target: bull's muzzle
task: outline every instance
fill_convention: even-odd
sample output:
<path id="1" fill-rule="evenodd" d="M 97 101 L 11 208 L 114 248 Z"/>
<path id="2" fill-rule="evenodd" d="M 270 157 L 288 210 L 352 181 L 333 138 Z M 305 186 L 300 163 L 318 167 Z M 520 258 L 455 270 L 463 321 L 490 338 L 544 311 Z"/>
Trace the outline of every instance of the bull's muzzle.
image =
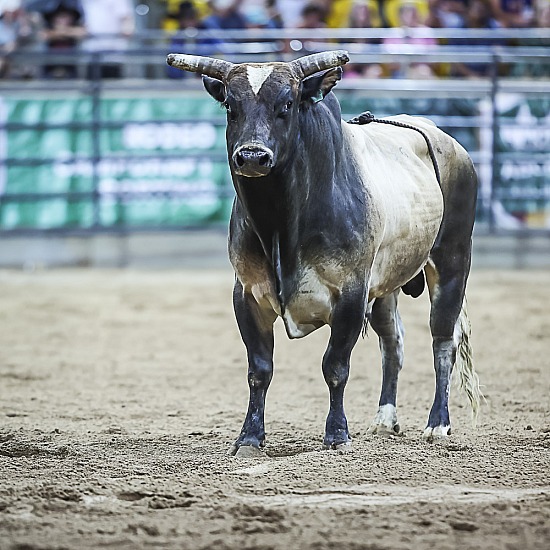
<path id="1" fill-rule="evenodd" d="M 233 167 L 236 174 L 247 177 L 259 177 L 266 176 L 270 171 L 273 165 L 274 154 L 268 147 L 257 145 L 243 145 L 235 150 L 232 157 Z"/>

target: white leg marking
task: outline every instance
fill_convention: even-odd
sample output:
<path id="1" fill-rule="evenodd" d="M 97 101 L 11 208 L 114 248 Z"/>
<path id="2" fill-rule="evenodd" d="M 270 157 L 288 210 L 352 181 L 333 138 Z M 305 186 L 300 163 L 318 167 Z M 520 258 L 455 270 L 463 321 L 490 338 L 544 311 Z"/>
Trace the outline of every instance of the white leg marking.
<path id="1" fill-rule="evenodd" d="M 249 82 L 254 94 L 258 94 L 261 87 L 273 70 L 273 67 L 269 66 L 263 66 L 257 67 L 251 66 L 247 66 L 247 75 Z"/>
<path id="2" fill-rule="evenodd" d="M 437 426 L 433 428 L 430 427 L 426 428 L 423 434 L 423 437 L 426 441 L 443 440 L 448 438 L 450 434 L 450 426 Z"/>
<path id="3" fill-rule="evenodd" d="M 397 419 L 396 406 L 387 403 L 386 405 L 380 406 L 371 425 L 366 433 L 379 435 L 385 437 L 394 436 L 398 434 L 400 429 Z"/>

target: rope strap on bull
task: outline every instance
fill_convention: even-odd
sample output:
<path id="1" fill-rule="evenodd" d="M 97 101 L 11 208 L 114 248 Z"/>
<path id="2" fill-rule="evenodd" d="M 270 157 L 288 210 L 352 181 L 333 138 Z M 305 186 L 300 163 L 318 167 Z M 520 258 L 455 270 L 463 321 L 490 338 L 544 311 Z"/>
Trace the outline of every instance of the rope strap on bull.
<path id="1" fill-rule="evenodd" d="M 432 162 L 437 180 L 440 186 L 441 186 L 440 172 L 433 148 L 428 136 L 423 130 L 415 126 L 393 120 L 381 119 L 376 118 L 370 111 L 366 111 L 348 121 L 348 123 L 362 125 L 374 122 L 415 130 L 422 135 L 427 145 L 429 154 Z"/>

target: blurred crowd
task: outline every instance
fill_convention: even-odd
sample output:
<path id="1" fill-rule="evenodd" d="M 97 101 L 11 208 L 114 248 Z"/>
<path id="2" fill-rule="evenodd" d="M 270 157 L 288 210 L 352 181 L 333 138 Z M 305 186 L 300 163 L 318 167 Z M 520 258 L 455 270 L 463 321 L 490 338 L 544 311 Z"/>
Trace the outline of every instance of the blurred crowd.
<path id="1" fill-rule="evenodd" d="M 156 13 L 152 28 L 164 30 L 169 36 L 180 31 L 238 29 L 286 29 L 427 27 L 436 28 L 471 28 L 480 29 L 550 27 L 550 0 L 152 0 L 148 2 L 136 0 L 0 0 L 0 77 L 19 78 L 74 78 L 82 75 L 78 67 L 67 61 L 55 62 L 55 55 L 78 51 L 115 53 L 128 47 L 129 40 L 136 32 L 136 21 L 142 14 Z M 52 54 L 51 61 L 41 66 L 10 63 L 11 54 L 19 48 L 32 51 L 31 45 Z M 84 76 L 89 77 L 112 78 L 121 76 L 119 63 L 103 54 L 102 64 L 90 64 Z M 429 46 L 437 41 L 428 37 L 365 39 L 364 42 L 383 44 L 389 48 L 407 44 Z M 347 76 L 379 76 L 384 70 L 387 76 L 400 76 L 401 67 L 383 66 L 351 68 Z M 429 77 L 432 73 L 431 67 L 419 64 L 406 68 L 418 77 Z M 460 76 L 479 77 L 476 67 L 464 65 L 456 68 Z M 173 38 L 171 47 L 183 46 L 181 38 Z M 169 71 L 167 75 L 175 78 L 182 77 L 183 73 Z M 203 43 L 213 51 L 211 40 Z M 469 41 L 472 45 L 484 43 Z"/>
<path id="2" fill-rule="evenodd" d="M 479 25 L 479 21 L 469 19 L 474 4 L 482 4 L 485 12 L 483 24 L 490 28 L 511 28 L 549 26 L 550 0 L 337 0 L 166 0 L 168 19 L 164 28 L 181 28 L 191 24 L 199 27 L 228 29 L 247 28 L 383 28 L 413 25 L 440 28 L 466 28 Z M 403 9 L 415 12 L 415 21 L 403 17 Z"/>

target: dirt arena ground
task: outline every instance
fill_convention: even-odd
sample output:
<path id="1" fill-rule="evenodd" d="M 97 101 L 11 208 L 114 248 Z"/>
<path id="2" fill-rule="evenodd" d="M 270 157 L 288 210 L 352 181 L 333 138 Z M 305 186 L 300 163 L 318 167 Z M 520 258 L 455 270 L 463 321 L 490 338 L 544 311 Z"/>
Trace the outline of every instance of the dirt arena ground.
<path id="1" fill-rule="evenodd" d="M 434 388 L 426 297 L 401 299 L 401 310 L 407 330 L 405 367 L 400 380 L 399 409 L 404 436 L 384 440 L 365 434 L 376 409 L 380 382 L 380 361 L 376 337 L 372 332 L 355 347 L 345 406 L 354 440 L 350 453 L 320 450 L 328 398 L 320 367 L 328 332 L 323 329 L 303 340 L 289 342 L 278 325 L 275 376 L 268 396 L 267 415 L 268 442 L 265 457 L 238 460 L 225 454 L 241 427 L 247 400 L 245 356 L 231 308 L 232 273 L 226 269 L 209 271 L 62 270 L 0 271 L 0 542 L 1 550 L 109 548 L 272 549 L 543 549 L 550 547 L 550 272 L 474 271 L 468 291 L 476 363 L 487 400 L 477 429 L 471 427 L 468 405 L 455 390 L 452 401 L 453 435 L 445 444 L 427 444 L 421 438 Z"/>

